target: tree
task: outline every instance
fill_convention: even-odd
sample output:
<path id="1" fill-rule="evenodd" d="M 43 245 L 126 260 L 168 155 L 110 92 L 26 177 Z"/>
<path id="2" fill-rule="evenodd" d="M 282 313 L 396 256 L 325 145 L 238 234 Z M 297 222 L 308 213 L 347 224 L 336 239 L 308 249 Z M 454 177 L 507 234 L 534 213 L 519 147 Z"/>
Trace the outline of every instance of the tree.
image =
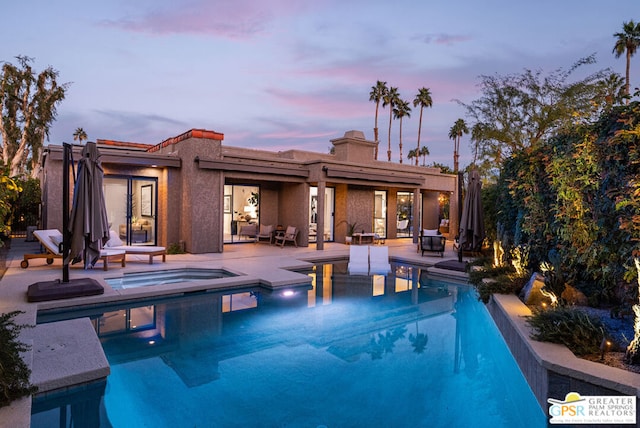
<path id="1" fill-rule="evenodd" d="M 411 108 L 408 101 L 403 100 L 399 98 L 393 111 L 395 119 L 399 119 L 400 122 L 399 127 L 399 159 L 400 163 L 403 163 L 402 146 L 402 126 L 404 117 L 410 117 Z"/>
<path id="2" fill-rule="evenodd" d="M 419 89 L 418 93 L 413 101 L 414 108 L 420 106 L 419 126 L 418 131 L 417 147 L 417 151 L 420 152 L 421 126 L 422 125 L 423 111 L 425 107 L 432 107 L 433 103 L 431 95 L 429 88 L 423 88 L 425 87 Z M 416 157 L 415 165 L 418 166 L 418 158 Z"/>
<path id="3" fill-rule="evenodd" d="M 423 146 L 420 148 L 419 155 L 423 157 L 423 162 L 422 166 L 425 166 L 426 160 L 426 155 L 427 157 L 430 153 L 429 150 L 427 146 Z"/>
<path id="4" fill-rule="evenodd" d="M 625 81 L 623 77 L 616 73 L 611 73 L 600 82 L 602 94 L 601 95 L 604 100 L 605 108 L 610 108 L 615 105 L 620 105 L 625 98 L 625 89 L 626 91 Z"/>
<path id="5" fill-rule="evenodd" d="M 449 131 L 449 138 L 454 141 L 454 173 L 457 173 L 459 168 L 459 153 L 460 141 L 463 134 L 468 134 L 469 130 L 466 123 L 463 119 L 459 118 L 456 121 Z"/>
<path id="6" fill-rule="evenodd" d="M 385 94 L 383 97 L 383 107 L 389 107 L 389 117 L 388 140 L 388 149 L 387 153 L 389 163 L 391 160 L 391 130 L 393 109 L 396 104 L 400 98 L 397 87 L 391 87 Z"/>
<path id="7" fill-rule="evenodd" d="M 616 37 L 616 41 L 613 50 L 616 58 L 618 58 L 624 54 L 626 55 L 626 69 L 625 92 L 628 98 L 630 94 L 630 59 L 636 52 L 639 45 L 640 47 L 640 23 L 636 24 L 632 19 L 631 21 L 623 23 L 623 31 L 621 32 L 614 33 L 614 37 Z M 626 104 L 630 103 L 627 97 Z"/>
<path id="8" fill-rule="evenodd" d="M 50 66 L 37 75 L 31 66 L 32 59 L 25 56 L 17 56 L 18 65 L 4 62 L 0 76 L 0 136 L 2 140 L 2 160 L 5 166 L 9 167 L 9 173 L 11 177 L 31 174 L 35 178 L 39 171 L 40 154 L 44 141 L 48 136 L 51 123 L 55 120 L 57 113 L 57 105 L 64 99 L 68 84 L 57 84 L 58 72 Z"/>
<path id="9" fill-rule="evenodd" d="M 415 149 L 410 149 L 407 155 L 407 159 L 409 159 L 410 160 L 415 158 L 416 160 L 416 165 L 418 162 L 417 160 L 419 156 L 419 152 Z"/>
<path id="10" fill-rule="evenodd" d="M 481 97 L 468 104 L 457 102 L 466 108 L 467 116 L 477 123 L 482 124 L 481 134 L 476 135 L 478 146 L 478 161 L 485 164 L 490 168 L 500 168 L 501 162 L 512 154 L 532 146 L 564 129 L 569 129 L 575 124 L 577 117 L 584 124 L 596 121 L 600 113 L 606 109 L 605 93 L 602 89 L 603 81 L 611 74 L 605 69 L 573 82 L 569 82 L 575 71 L 581 67 L 596 62 L 591 56 L 578 61 L 567 71 L 560 69 L 544 75 L 541 71 L 534 72 L 526 68 L 522 74 L 481 76 Z"/>
<path id="11" fill-rule="evenodd" d="M 77 128 L 74 133 L 73 136 L 74 141 L 78 140 L 81 145 L 83 140 L 87 140 L 87 135 L 85 131 L 80 127 L 81 128 Z"/>
<path id="12" fill-rule="evenodd" d="M 369 100 L 375 102 L 376 106 L 375 113 L 374 140 L 376 142 L 375 155 L 374 159 L 378 159 L 378 145 L 379 141 L 378 126 L 378 115 L 380 102 L 388 91 L 388 89 L 385 82 L 377 81 L 375 86 L 371 87 L 370 97 Z"/>
<path id="13" fill-rule="evenodd" d="M 18 184 L 6 174 L 6 169 L 3 169 L 0 173 L 0 235 L 9 236 L 11 219 L 12 202 L 17 198 L 21 190 Z M 4 246 L 2 240 L 0 240 L 0 247 Z"/>

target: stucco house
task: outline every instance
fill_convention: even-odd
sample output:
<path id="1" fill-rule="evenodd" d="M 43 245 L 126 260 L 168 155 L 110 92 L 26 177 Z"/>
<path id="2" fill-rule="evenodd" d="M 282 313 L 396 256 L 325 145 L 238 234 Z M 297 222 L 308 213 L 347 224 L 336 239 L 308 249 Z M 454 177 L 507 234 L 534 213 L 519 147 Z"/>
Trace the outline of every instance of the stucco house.
<path id="1" fill-rule="evenodd" d="M 357 232 L 374 233 L 389 239 L 398 238 L 417 239 L 420 228 L 437 230 L 443 217 L 443 201 L 449 201 L 444 216 L 450 219 L 450 230 L 457 230 L 458 206 L 458 176 L 440 173 L 439 169 L 374 160 L 376 142 L 366 140 L 361 131 L 348 131 L 342 137 L 331 140 L 333 154 L 293 150 L 277 152 L 224 146 L 224 134 L 208 130 L 193 129 L 155 145 L 97 140 L 105 173 L 104 184 L 108 218 L 112 229 L 131 245 L 166 245 L 181 242 L 189 253 L 223 252 L 224 244 L 253 241 L 252 232 L 261 225 L 294 226 L 299 230 L 296 243 L 300 246 L 315 245 L 320 251 L 328 241 L 343 242 L 353 224 Z M 62 146 L 50 145 L 43 152 L 41 181 L 43 193 L 42 228 L 62 228 Z M 74 146 L 74 157 L 79 158 L 80 146 Z"/>

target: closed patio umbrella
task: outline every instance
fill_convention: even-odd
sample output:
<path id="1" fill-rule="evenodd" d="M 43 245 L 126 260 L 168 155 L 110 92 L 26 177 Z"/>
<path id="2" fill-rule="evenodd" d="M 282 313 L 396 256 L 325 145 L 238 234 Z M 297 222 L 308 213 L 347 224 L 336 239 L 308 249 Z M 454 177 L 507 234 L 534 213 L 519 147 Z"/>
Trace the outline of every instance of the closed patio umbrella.
<path id="1" fill-rule="evenodd" d="M 78 174 L 74 189 L 72 209 L 68 227 L 71 235 L 70 253 L 67 261 L 74 263 L 84 260 L 85 269 L 93 267 L 100 257 L 100 251 L 109 238 L 109 227 L 103 189 L 103 178 L 104 174 L 100 158 L 100 153 L 94 142 L 87 142 L 82 151 L 82 157 L 78 163 Z"/>
<path id="2" fill-rule="evenodd" d="M 480 251 L 485 235 L 484 222 L 481 198 L 481 180 L 478 171 L 474 169 L 470 173 L 470 177 L 468 186 L 464 201 L 461 219 L 460 221 L 459 240 L 460 251 L 464 250 L 476 251 Z"/>

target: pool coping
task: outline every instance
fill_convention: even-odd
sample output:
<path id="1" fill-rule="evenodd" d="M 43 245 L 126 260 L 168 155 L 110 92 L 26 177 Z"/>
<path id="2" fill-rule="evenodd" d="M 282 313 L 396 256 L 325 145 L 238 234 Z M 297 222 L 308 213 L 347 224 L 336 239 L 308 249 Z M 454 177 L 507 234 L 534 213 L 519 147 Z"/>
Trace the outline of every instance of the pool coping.
<path id="1" fill-rule="evenodd" d="M 526 323 L 526 316 L 531 315 L 531 310 L 516 295 L 502 295 L 494 294 L 486 306 L 504 338 L 543 411 L 547 414 L 547 398 L 563 400 L 568 392 L 577 392 L 582 395 L 624 395 L 640 397 L 640 374 L 599 363 L 578 358 L 564 345 L 542 342 L 531 339 L 532 328 Z M 637 421 L 640 422 L 640 418 L 637 413 Z"/>

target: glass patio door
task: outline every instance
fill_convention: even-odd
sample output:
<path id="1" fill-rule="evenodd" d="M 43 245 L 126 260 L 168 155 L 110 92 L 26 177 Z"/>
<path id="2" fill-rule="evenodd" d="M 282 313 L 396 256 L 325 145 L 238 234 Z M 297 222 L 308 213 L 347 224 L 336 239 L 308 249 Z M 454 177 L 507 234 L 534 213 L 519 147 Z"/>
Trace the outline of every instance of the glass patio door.
<path id="1" fill-rule="evenodd" d="M 122 241 L 129 245 L 157 245 L 157 179 L 145 177 L 122 177 L 106 176 L 103 183 L 107 213 L 110 229 L 116 232 Z"/>
<path id="2" fill-rule="evenodd" d="M 324 242 L 333 241 L 334 239 L 334 217 L 335 195 L 335 189 L 330 187 L 326 187 L 325 190 L 324 226 Z M 310 189 L 310 205 L 309 210 L 310 214 L 309 225 L 309 242 L 317 242 L 317 234 L 319 233 L 317 229 L 317 222 L 319 213 L 317 211 L 318 188 L 313 185 Z"/>
<path id="3" fill-rule="evenodd" d="M 413 193 L 409 192 L 397 192 L 397 237 L 411 237 L 413 228 Z"/>
<path id="4" fill-rule="evenodd" d="M 374 194 L 374 233 L 378 234 L 382 238 L 386 238 L 387 233 L 387 221 L 386 217 L 387 211 L 387 191 L 380 191 L 376 190 Z"/>
<path id="5" fill-rule="evenodd" d="M 234 185 L 230 184 L 224 186 L 223 207 L 223 227 L 224 243 L 247 242 L 247 241 L 254 242 L 241 233 L 244 227 L 254 225 L 259 229 L 260 195 L 260 186 Z"/>

